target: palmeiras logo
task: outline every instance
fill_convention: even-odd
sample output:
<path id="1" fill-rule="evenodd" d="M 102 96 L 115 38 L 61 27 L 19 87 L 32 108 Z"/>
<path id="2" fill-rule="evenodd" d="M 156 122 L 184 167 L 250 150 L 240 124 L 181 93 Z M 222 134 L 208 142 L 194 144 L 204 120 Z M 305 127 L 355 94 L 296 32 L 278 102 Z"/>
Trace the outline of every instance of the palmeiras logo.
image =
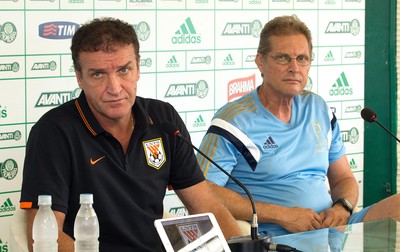
<path id="1" fill-rule="evenodd" d="M 61 39 L 68 39 L 72 38 L 74 34 L 79 27 L 79 24 L 71 22 L 61 21 L 52 21 L 54 22 L 50 22 L 44 23 L 39 25 L 39 36 L 46 39 L 60 40 Z"/>
<path id="2" fill-rule="evenodd" d="M 142 142 L 147 162 L 148 165 L 158 170 L 162 167 L 166 160 L 165 152 L 164 150 L 163 143 L 161 138 L 156 138 L 158 139 L 153 139 L 148 141 L 144 141 Z"/>
<path id="3" fill-rule="evenodd" d="M 16 27 L 13 23 L 9 22 L 7 22 L 2 25 L 0 25 L 0 40 L 5 42 L 6 43 L 11 43 L 15 40 L 17 35 L 17 31 Z"/>
<path id="4" fill-rule="evenodd" d="M 11 180 L 15 178 L 18 172 L 18 166 L 16 161 L 12 159 L 7 159 L 2 163 L 0 163 L 0 177 L 2 177 L 7 180 Z"/>
<path id="5" fill-rule="evenodd" d="M 133 25 L 133 27 L 135 30 L 137 34 L 138 39 L 142 41 L 144 41 L 148 39 L 150 35 L 150 27 L 148 23 L 144 22 L 141 22 L 136 25 Z"/>

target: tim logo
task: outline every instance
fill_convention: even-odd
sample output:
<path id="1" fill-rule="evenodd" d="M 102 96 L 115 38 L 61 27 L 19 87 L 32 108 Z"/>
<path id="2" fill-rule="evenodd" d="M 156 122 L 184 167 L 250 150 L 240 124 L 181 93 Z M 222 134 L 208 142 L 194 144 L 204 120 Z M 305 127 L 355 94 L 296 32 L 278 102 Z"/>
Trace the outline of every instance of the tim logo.
<path id="1" fill-rule="evenodd" d="M 56 40 L 63 39 L 68 39 L 72 38 L 74 34 L 79 27 L 79 24 L 78 24 L 71 22 L 66 22 L 61 21 L 57 22 L 50 22 L 39 25 L 39 36 L 46 39 L 52 39 Z"/>

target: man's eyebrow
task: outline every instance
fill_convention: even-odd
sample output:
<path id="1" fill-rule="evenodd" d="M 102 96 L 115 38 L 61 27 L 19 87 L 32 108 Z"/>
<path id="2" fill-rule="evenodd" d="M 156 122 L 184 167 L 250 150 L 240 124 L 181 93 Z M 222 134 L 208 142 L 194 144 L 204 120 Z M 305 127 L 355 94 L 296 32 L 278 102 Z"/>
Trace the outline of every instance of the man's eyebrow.
<path id="1" fill-rule="evenodd" d="M 106 68 L 90 68 L 89 67 L 88 72 L 104 72 Z M 117 67 L 117 69 L 125 68 L 129 66 L 131 64 L 132 64 L 133 61 L 129 61 L 125 64 Z"/>

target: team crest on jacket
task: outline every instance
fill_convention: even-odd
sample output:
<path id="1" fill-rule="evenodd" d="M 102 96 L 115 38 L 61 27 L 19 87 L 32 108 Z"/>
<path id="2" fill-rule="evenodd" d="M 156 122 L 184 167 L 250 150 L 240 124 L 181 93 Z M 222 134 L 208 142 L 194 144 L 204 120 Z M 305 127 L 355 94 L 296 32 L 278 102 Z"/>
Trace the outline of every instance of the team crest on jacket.
<path id="1" fill-rule="evenodd" d="M 165 153 L 161 137 L 156 139 L 154 139 L 147 141 L 142 142 L 146 157 L 148 165 L 158 170 L 159 170 L 166 160 Z"/>

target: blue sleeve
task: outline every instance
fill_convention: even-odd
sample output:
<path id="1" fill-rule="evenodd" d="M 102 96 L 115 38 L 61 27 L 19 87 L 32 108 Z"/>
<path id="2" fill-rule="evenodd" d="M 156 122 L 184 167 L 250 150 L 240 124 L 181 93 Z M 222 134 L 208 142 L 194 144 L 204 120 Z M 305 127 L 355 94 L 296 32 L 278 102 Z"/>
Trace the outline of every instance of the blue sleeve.
<path id="1" fill-rule="evenodd" d="M 329 151 L 329 163 L 332 163 L 336 161 L 345 154 L 346 150 L 344 144 L 342 140 L 341 133 L 339 125 L 337 121 L 335 121 L 335 123 L 331 126 L 333 127 L 332 132 L 332 140 L 331 145 Z"/>
<path id="2" fill-rule="evenodd" d="M 230 174 L 237 163 L 237 158 L 238 153 L 235 147 L 228 141 L 224 138 L 216 134 L 212 133 L 207 133 L 203 139 L 199 149 L 212 160 L 220 166 Z M 197 160 L 207 180 L 211 181 L 215 183 L 220 186 L 224 186 L 228 180 L 228 176 L 221 171 L 205 158 L 201 154 L 197 153 Z"/>

